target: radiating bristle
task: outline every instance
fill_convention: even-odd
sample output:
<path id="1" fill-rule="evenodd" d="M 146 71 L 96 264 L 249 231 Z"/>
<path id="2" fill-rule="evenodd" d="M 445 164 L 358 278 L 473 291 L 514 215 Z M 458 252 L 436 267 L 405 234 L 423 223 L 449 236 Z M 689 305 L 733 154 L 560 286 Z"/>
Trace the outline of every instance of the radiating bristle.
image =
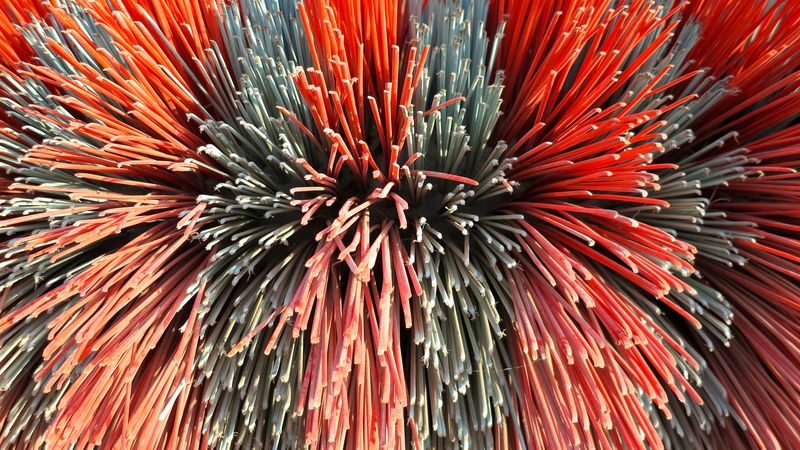
<path id="1" fill-rule="evenodd" d="M 789 1 L 575 0 L 352 0 L 10 1 L 0 11 L 0 234 L 0 449 L 173 448 L 618 448 L 635 449 L 800 447 L 800 321 L 800 124 L 800 8 Z"/>

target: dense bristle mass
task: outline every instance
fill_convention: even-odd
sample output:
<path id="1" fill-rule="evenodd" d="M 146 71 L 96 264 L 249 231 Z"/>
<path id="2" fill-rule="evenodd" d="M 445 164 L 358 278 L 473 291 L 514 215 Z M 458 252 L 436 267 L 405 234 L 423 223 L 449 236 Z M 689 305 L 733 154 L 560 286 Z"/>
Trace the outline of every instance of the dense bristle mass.
<path id="1" fill-rule="evenodd" d="M 506 448 L 511 449 L 788 449 L 800 447 L 800 11 L 792 1 L 574 0 L 174 0 L 9 0 L 0 14 L 0 449 Z"/>

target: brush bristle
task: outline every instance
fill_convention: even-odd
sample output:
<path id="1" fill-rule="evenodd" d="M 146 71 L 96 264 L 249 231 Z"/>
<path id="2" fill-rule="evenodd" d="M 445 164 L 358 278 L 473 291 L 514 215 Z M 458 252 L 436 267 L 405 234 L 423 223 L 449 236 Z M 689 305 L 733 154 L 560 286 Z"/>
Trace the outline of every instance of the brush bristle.
<path id="1" fill-rule="evenodd" d="M 0 234 L 0 449 L 511 448 L 529 449 L 604 448 L 649 449 L 800 448 L 800 4 L 791 1 L 569 0 L 174 0 L 10 0 L 0 14 Z"/>

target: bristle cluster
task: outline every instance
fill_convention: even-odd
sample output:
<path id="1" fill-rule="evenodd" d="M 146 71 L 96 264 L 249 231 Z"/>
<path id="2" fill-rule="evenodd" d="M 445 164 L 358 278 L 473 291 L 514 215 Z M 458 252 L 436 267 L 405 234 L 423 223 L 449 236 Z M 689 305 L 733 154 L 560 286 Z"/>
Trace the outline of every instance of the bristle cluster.
<path id="1" fill-rule="evenodd" d="M 390 0 L 12 1 L 0 15 L 0 122 L 0 347 L 0 449 L 11 448 L 560 448 L 794 448 L 800 445 L 800 209 L 800 34 L 800 8 L 788 1 L 735 2 L 652 0 Z"/>

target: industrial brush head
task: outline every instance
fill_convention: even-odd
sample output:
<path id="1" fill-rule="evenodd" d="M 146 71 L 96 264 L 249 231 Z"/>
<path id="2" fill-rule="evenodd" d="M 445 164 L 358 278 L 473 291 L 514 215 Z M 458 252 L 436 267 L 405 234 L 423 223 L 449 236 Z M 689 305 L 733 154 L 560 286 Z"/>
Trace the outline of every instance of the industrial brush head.
<path id="1" fill-rule="evenodd" d="M 0 13 L 0 352 L 0 449 L 142 449 L 375 448 L 646 449 L 800 448 L 800 56 L 800 3 L 788 0 L 727 1 L 635 0 L 9 0 Z"/>

